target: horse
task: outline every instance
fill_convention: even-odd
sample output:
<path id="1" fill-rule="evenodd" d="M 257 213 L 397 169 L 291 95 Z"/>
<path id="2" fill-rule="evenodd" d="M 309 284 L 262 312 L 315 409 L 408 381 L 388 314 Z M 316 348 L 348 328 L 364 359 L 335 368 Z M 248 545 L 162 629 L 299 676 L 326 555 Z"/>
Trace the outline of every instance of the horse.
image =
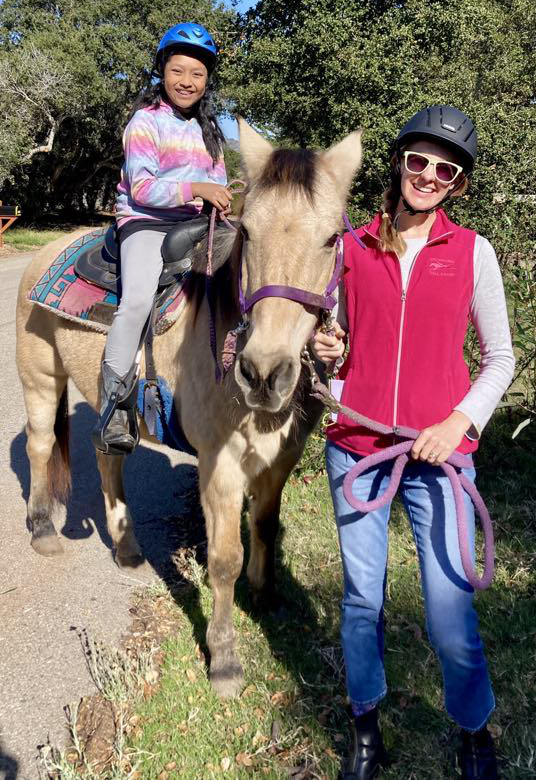
<path id="1" fill-rule="evenodd" d="M 154 359 L 159 373 L 172 389 L 177 414 L 186 438 L 198 453 L 199 489 L 208 542 L 208 575 L 214 599 L 206 638 L 210 656 L 209 678 L 218 696 L 235 696 L 243 685 L 243 671 L 236 652 L 232 620 L 235 583 L 244 563 L 239 525 L 245 497 L 249 499 L 250 554 L 246 574 L 258 604 L 272 604 L 275 592 L 274 561 L 282 489 L 321 413 L 321 403 L 309 397 L 302 353 L 319 321 L 319 305 L 278 296 L 273 285 L 306 289 L 310 298 L 319 297 L 332 277 L 349 187 L 361 164 L 361 131 L 355 131 L 327 150 L 277 149 L 240 118 L 240 149 L 246 181 L 238 231 L 216 230 L 210 294 L 206 290 L 206 273 L 198 259 L 194 264 L 184 311 L 174 326 L 154 340 Z M 55 555 L 63 551 L 52 520 L 56 502 L 66 500 L 70 484 L 68 437 L 67 381 L 70 377 L 93 408 L 99 408 L 99 379 L 105 336 L 30 303 L 27 292 L 79 231 L 48 245 L 38 252 L 21 279 L 17 305 L 17 364 L 27 412 L 27 450 L 32 475 L 27 512 L 33 550 L 44 556 Z M 123 456 L 97 453 L 107 524 L 118 566 L 135 568 L 145 560 L 136 539 L 122 484 Z M 220 382 L 215 376 L 215 361 L 221 353 L 226 335 L 241 322 L 240 299 L 250 299 L 262 288 L 268 291 L 252 304 L 240 330 L 234 365 Z M 149 436 L 141 420 L 141 436 Z"/>

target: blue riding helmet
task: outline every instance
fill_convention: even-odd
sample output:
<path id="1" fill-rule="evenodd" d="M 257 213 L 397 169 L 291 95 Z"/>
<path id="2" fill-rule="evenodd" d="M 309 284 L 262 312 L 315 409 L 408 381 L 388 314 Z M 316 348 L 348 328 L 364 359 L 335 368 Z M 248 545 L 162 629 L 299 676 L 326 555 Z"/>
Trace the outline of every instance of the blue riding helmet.
<path id="1" fill-rule="evenodd" d="M 184 53 L 189 53 L 190 49 L 192 56 L 198 57 L 206 65 L 209 72 L 212 71 L 216 63 L 217 55 L 217 47 L 210 33 L 202 26 L 193 22 L 180 23 L 172 27 L 165 33 L 160 42 L 157 51 L 157 60 L 165 49 L 172 46 L 184 49 Z"/>

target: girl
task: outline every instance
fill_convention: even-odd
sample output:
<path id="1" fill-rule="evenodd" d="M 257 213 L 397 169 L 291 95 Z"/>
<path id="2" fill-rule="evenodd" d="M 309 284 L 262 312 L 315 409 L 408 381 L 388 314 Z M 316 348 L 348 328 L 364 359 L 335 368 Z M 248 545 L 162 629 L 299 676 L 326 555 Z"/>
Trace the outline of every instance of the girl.
<path id="1" fill-rule="evenodd" d="M 436 467 L 457 450 L 465 455 L 476 451 L 482 430 L 512 379 L 514 364 L 504 293 L 496 255 L 486 239 L 451 222 L 439 207 L 450 197 L 464 193 L 476 158 L 477 140 L 472 121 L 465 114 L 449 106 L 433 106 L 416 113 L 399 133 L 391 163 L 391 181 L 382 210 L 371 223 L 357 231 L 361 246 L 349 232 L 344 236 L 345 268 L 342 308 L 334 337 L 319 332 L 315 337 L 315 351 L 326 364 L 343 356 L 345 331 L 349 333 L 350 350 L 342 372 L 342 403 L 377 421 L 390 425 L 409 426 L 421 431 L 412 448 L 413 463 L 408 464 L 400 486 L 401 497 L 411 523 L 417 547 L 425 603 L 428 634 L 443 669 L 446 710 L 462 729 L 460 760 L 463 778 L 496 778 L 497 772 L 493 742 L 486 725 L 495 704 L 473 603 L 474 591 L 467 582 L 460 560 L 453 495 L 445 474 Z M 386 758 L 377 719 L 377 706 L 387 692 L 383 656 L 383 611 L 386 571 L 389 506 L 366 514 L 357 513 L 343 498 L 343 477 L 360 458 L 393 444 L 393 437 L 377 435 L 339 414 L 336 424 L 328 429 L 327 466 L 339 535 L 344 574 L 341 630 L 349 696 L 353 712 L 354 740 L 344 777 L 362 780 L 376 776 Z M 368 501 L 384 491 L 392 463 L 370 469 L 354 483 L 354 495 Z M 463 345 L 469 317 L 477 330 L 481 353 L 480 373 L 472 386 L 463 356 Z M 466 500 L 471 535 L 474 546 L 474 515 L 472 505 Z M 464 471 L 473 480 L 473 468 Z"/>
<path id="2" fill-rule="evenodd" d="M 138 100 L 123 137 L 125 161 L 122 169 L 116 208 L 117 236 L 120 247 L 122 296 L 107 338 L 102 369 L 101 417 L 93 434 L 94 445 L 103 452 L 131 453 L 136 442 L 129 428 L 126 412 L 115 408 L 116 404 L 132 395 L 137 380 L 135 358 L 144 325 L 150 313 L 162 267 L 161 246 L 167 231 L 179 222 L 197 217 L 205 200 L 224 213 L 229 209 L 231 194 L 226 186 L 226 173 L 223 158 L 224 137 L 211 107 L 208 79 L 216 64 L 217 48 L 209 33 L 197 23 L 180 23 L 169 29 L 160 41 L 152 76 L 158 79 Z"/>

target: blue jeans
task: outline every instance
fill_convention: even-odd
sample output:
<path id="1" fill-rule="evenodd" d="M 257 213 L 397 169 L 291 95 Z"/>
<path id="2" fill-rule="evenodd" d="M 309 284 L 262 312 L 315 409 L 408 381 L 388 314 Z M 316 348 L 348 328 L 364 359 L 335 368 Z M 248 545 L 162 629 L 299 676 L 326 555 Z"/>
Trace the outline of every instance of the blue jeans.
<path id="1" fill-rule="evenodd" d="M 425 605 L 427 632 L 442 667 L 447 712 L 464 729 L 476 731 L 486 723 L 495 705 L 482 643 L 478 631 L 478 619 L 473 605 L 474 591 L 465 578 L 460 558 L 453 493 L 447 478 L 440 469 L 421 462 L 410 462 L 404 471 L 399 491 L 411 524 L 417 548 Z M 384 641 L 383 608 L 385 591 L 390 505 L 366 514 L 358 512 L 347 503 L 343 495 L 342 485 L 345 475 L 361 457 L 328 442 L 326 449 L 327 468 L 338 530 L 344 575 L 341 632 L 349 697 L 355 707 L 362 708 L 379 702 L 387 693 L 384 665 Z M 370 500 L 382 493 L 388 483 L 392 465 L 391 461 L 364 472 L 354 483 L 353 493 L 362 500 Z M 470 500 L 466 497 L 470 540 L 474 550 L 474 512 Z M 476 471 L 472 468 L 463 471 L 473 482 Z"/>

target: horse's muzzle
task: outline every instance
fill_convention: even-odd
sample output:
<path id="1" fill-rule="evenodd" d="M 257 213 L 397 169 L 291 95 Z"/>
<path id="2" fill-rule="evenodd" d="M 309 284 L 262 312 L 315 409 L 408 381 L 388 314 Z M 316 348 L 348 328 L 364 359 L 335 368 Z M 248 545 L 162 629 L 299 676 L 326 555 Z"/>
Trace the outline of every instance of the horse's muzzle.
<path id="1" fill-rule="evenodd" d="M 293 394 L 300 372 L 300 365 L 287 356 L 272 355 L 268 358 L 264 357 L 255 359 L 242 353 L 238 358 L 235 367 L 235 378 L 243 393 L 247 405 L 252 409 L 261 409 L 268 412 L 279 412 L 286 406 Z"/>

